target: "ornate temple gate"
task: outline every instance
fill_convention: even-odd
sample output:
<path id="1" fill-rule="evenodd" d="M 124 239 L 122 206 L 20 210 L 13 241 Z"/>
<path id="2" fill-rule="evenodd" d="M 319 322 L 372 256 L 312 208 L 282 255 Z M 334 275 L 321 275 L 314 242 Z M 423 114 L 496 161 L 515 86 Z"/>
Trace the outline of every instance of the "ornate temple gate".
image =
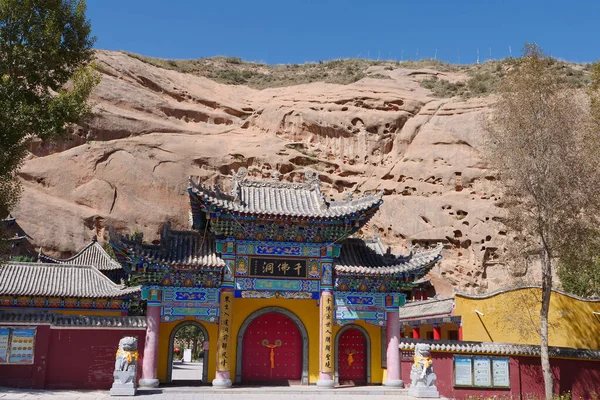
<path id="1" fill-rule="evenodd" d="M 277 313 L 268 313 L 257 317 L 251 322 L 246 331 L 243 338 L 242 369 L 242 382 L 256 382 L 276 384 L 282 381 L 300 383 L 302 372 L 302 337 L 294 322 L 285 315 Z"/>
<path id="2" fill-rule="evenodd" d="M 361 331 L 354 328 L 350 328 L 341 333 L 338 342 L 338 353 L 337 357 L 338 369 L 338 380 L 340 384 L 362 384 L 367 383 L 367 340 Z"/>

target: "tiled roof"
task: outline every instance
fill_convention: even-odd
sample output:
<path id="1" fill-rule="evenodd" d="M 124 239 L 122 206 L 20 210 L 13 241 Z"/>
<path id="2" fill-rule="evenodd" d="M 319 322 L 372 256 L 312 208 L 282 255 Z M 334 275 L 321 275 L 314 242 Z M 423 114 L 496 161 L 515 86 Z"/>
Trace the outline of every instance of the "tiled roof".
<path id="1" fill-rule="evenodd" d="M 206 267 L 223 267 L 225 264 L 216 251 L 216 242 L 210 233 L 206 233 L 202 234 L 195 231 L 183 231 L 171 230 L 168 223 L 166 224 L 159 245 L 155 245 L 141 244 L 131 241 L 126 238 L 121 238 L 122 243 L 139 256 L 151 261 L 164 264 Z"/>
<path id="2" fill-rule="evenodd" d="M 342 246 L 339 259 L 335 263 L 335 270 L 337 273 L 358 274 L 368 274 L 389 275 L 403 273 L 415 273 L 419 275 L 419 278 L 426 274 L 434 264 L 441 259 L 441 252 L 443 248 L 441 244 L 432 249 L 415 253 L 411 252 L 405 256 L 398 256 L 387 253 L 379 239 L 373 240 L 347 239 Z"/>
<path id="3" fill-rule="evenodd" d="M 400 320 L 405 319 L 421 318 L 433 316 L 450 315 L 454 308 L 454 297 L 449 297 L 451 298 L 418 301 L 414 301 L 406 304 L 400 308 L 399 315 Z"/>
<path id="4" fill-rule="evenodd" d="M 399 346 L 400 350 L 414 350 L 417 343 L 426 343 L 430 345 L 432 351 L 442 352 L 463 353 L 484 354 L 538 356 L 540 355 L 540 346 L 535 345 L 489 342 L 471 342 L 448 340 L 434 340 L 401 338 Z M 559 347 L 549 347 L 550 357 L 578 358 L 587 359 L 600 359 L 600 351 L 596 350 Z"/>
<path id="5" fill-rule="evenodd" d="M 189 192 L 201 200 L 217 206 L 222 209 L 238 213 L 324 218 L 337 218 L 376 207 L 382 203 L 382 193 L 364 196 L 354 200 L 327 202 L 320 190 L 320 181 L 317 174 L 306 172 L 304 183 L 298 183 L 275 181 L 255 181 L 246 179 L 246 169 L 241 167 L 238 173 L 233 174 L 233 188 L 231 194 L 222 193 L 217 185 L 213 190 L 200 184 L 198 180 L 190 178 Z"/>
<path id="6" fill-rule="evenodd" d="M 0 295 L 31 296 L 73 297 L 88 298 L 112 298 L 125 296 L 140 291 L 140 287 L 125 288 L 117 285 L 95 268 L 89 265 L 83 266 L 46 263 L 30 263 L 11 262 L 0 266 Z"/>
<path id="7" fill-rule="evenodd" d="M 96 240 L 92 240 L 92 241 L 72 257 L 65 259 L 55 259 L 41 252 L 38 257 L 40 261 L 48 263 L 53 263 L 75 265 L 91 265 L 102 271 L 119 270 L 123 267 L 116 261 L 110 257 L 103 248 Z"/>
<path id="8" fill-rule="evenodd" d="M 52 313 L 50 312 L 31 312 L 0 310 L 0 322 L 10 324 L 47 324 L 55 326 L 82 327 L 122 328 L 137 329 L 146 329 L 146 318 L 139 316 L 129 316 L 125 317 L 113 316 L 92 316 Z"/>

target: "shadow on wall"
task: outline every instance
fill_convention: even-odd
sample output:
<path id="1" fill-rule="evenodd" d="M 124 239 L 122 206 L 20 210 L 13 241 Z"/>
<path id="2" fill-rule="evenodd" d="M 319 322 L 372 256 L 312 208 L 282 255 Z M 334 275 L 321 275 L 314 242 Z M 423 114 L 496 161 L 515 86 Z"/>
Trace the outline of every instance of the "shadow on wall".
<path id="1" fill-rule="evenodd" d="M 540 322 L 541 288 L 530 287 L 498 292 L 483 296 L 456 295 L 456 307 L 455 314 L 462 316 L 464 339 L 472 341 L 488 341 L 523 344 L 540 344 Z M 552 292 L 549 316 L 549 346 L 594 349 L 600 350 L 600 336 L 596 333 L 600 328 L 600 316 L 593 315 L 593 311 L 600 312 L 600 300 L 589 300 L 570 295 L 557 291 Z"/>

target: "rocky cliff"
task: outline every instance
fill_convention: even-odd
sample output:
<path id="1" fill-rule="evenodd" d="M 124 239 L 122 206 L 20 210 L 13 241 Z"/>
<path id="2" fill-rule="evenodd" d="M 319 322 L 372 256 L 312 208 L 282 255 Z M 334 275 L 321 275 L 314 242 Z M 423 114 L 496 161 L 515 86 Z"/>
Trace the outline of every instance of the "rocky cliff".
<path id="1" fill-rule="evenodd" d="M 211 183 L 220 182 L 226 189 L 231 171 L 246 166 L 253 177 L 270 178 L 277 170 L 283 180 L 301 180 L 306 169 L 318 170 L 324 191 L 331 199 L 372 190 L 384 190 L 384 204 L 363 235 L 378 235 L 398 253 L 413 245 L 423 248 L 442 241 L 445 245 L 444 259 L 430 276 L 438 292 L 448 293 L 455 287 L 469 291 L 488 291 L 502 286 L 508 279 L 505 267 L 498 263 L 505 235 L 495 178 L 481 160 L 482 135 L 480 125 L 492 99 L 435 98 L 419 82 L 434 75 L 452 82 L 466 79 L 461 73 L 383 65 L 368 67 L 363 78 L 351 84 L 314 83 L 260 90 L 241 85 L 225 85 L 200 76 L 159 68 L 122 53 L 99 51 L 97 57 L 102 79 L 93 96 L 94 115 L 85 125 L 74 130 L 67 140 L 55 144 L 37 143 L 19 175 L 24 185 L 24 195 L 14 214 L 37 246 L 65 255 L 78 249 L 98 231 L 109 225 L 121 231 L 143 231 L 148 238 L 157 239 L 161 224 L 170 220 L 176 228 L 188 229 L 188 175 L 197 175 Z"/>

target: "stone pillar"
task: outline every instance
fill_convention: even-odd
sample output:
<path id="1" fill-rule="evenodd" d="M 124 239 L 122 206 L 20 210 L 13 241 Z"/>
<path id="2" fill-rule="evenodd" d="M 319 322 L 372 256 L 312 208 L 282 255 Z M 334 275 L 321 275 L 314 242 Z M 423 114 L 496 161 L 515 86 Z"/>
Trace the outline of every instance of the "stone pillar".
<path id="1" fill-rule="evenodd" d="M 232 288 L 222 288 L 220 296 L 220 309 L 217 348 L 217 361 L 216 376 L 212 383 L 213 387 L 218 388 L 228 388 L 232 386 L 232 382 L 230 376 L 230 365 L 232 361 L 231 350 L 231 345 L 233 332 L 232 328 L 233 304 L 234 293 Z"/>
<path id="2" fill-rule="evenodd" d="M 161 306 L 148 303 L 146 311 L 147 330 L 146 333 L 142 369 L 142 377 L 139 382 L 140 387 L 159 387 L 159 382 L 157 375 L 158 347 L 159 343 L 159 334 L 161 311 Z"/>
<path id="3" fill-rule="evenodd" d="M 441 340 L 441 327 L 439 326 L 433 326 L 433 339 L 436 340 Z"/>
<path id="4" fill-rule="evenodd" d="M 329 388 L 333 388 L 335 384 L 333 377 L 335 368 L 335 361 L 334 340 L 333 333 L 334 309 L 333 292 L 330 290 L 322 290 L 320 298 L 320 359 L 320 370 L 319 378 L 317 382 L 317 387 Z"/>
<path id="5" fill-rule="evenodd" d="M 420 334 L 419 329 L 421 329 L 417 326 L 418 327 L 413 327 L 413 338 L 417 339 L 420 338 Z"/>
<path id="6" fill-rule="evenodd" d="M 399 311 L 387 311 L 386 316 L 386 326 L 387 348 L 386 355 L 387 381 L 383 384 L 388 387 L 403 387 L 403 382 L 401 379 L 401 365 L 399 345 L 400 331 Z"/>

